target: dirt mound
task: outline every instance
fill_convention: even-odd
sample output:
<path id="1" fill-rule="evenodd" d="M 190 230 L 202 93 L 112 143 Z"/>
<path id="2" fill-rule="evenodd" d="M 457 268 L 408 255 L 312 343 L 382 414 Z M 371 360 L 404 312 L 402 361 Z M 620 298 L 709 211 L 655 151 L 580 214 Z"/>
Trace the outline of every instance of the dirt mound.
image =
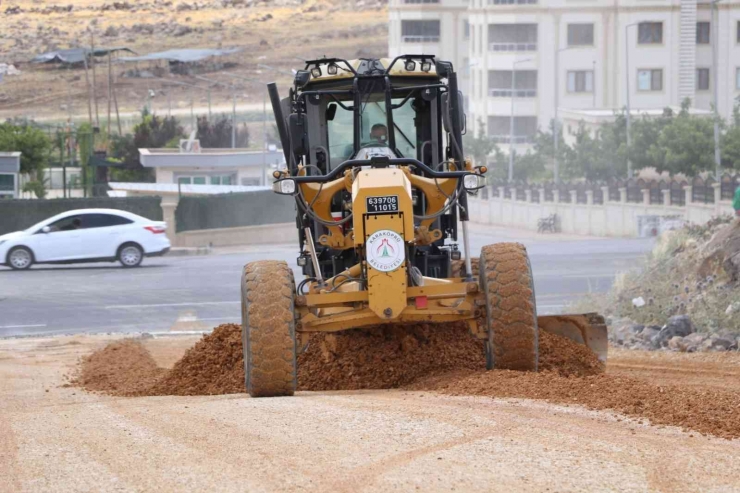
<path id="1" fill-rule="evenodd" d="M 234 324 L 225 324 L 216 327 L 212 333 L 204 336 L 198 343 L 186 352 L 184 356 L 148 391 L 149 395 L 210 395 L 236 393 L 243 392 L 245 383 L 241 335 L 241 326 Z"/>
<path id="2" fill-rule="evenodd" d="M 348 331 L 337 334 L 317 334 L 312 336 L 306 349 L 299 357 L 298 390 L 344 390 L 400 388 L 419 380 L 458 371 L 481 371 L 485 366 L 483 343 L 473 338 L 463 323 L 443 325 L 416 324 L 399 327 L 377 327 Z M 224 324 L 205 336 L 180 359 L 170 371 L 160 369 L 144 347 L 135 340 L 116 342 L 96 352 L 82 362 L 80 376 L 75 384 L 89 390 L 121 395 L 211 395 L 244 392 L 244 371 L 240 325 Z M 540 337 L 540 368 L 545 371 L 554 371 L 562 375 L 590 375 L 603 371 L 603 366 L 588 349 L 564 338 L 543 332 Z"/>
<path id="3" fill-rule="evenodd" d="M 423 389 L 414 386 L 419 390 L 431 390 L 456 396 L 479 395 L 501 398 L 519 398 L 545 400 L 556 404 L 579 405 L 596 410 L 612 410 L 628 416 L 649 419 L 650 423 L 675 426 L 725 438 L 740 438 L 740 414 L 736 411 L 740 405 L 740 392 L 656 385 L 639 379 L 602 374 L 579 378 L 565 378 L 552 372 L 534 373 L 503 371 L 493 371 L 462 375 L 453 375 L 426 382 Z"/>
<path id="4" fill-rule="evenodd" d="M 298 374 L 299 390 L 341 390 L 397 388 L 408 384 L 422 377 L 462 369 L 479 370 L 485 367 L 483 344 L 472 337 L 463 324 L 452 324 L 445 326 L 420 324 L 400 327 L 376 327 L 365 329 L 358 329 L 336 334 L 317 334 L 312 336 L 305 352 L 299 356 Z"/>
<path id="5" fill-rule="evenodd" d="M 114 395 L 129 396 L 146 394 L 158 380 L 164 376 L 166 370 L 158 367 L 151 355 L 137 339 L 126 339 L 114 342 L 82 359 L 78 373 L 70 383 L 88 390 L 102 392 Z"/>
<path id="6" fill-rule="evenodd" d="M 628 416 L 648 419 L 654 424 L 672 425 L 727 438 L 740 438 L 740 392 L 670 385 L 657 385 L 641 379 L 603 374 L 603 365 L 584 347 L 558 336 L 540 333 L 540 372 L 482 371 L 485 363 L 482 343 L 472 338 L 462 323 L 439 326 L 420 324 L 400 328 L 384 327 L 350 331 L 335 335 L 318 334 L 312 337 L 306 350 L 299 358 L 299 390 L 335 390 L 397 388 L 438 392 L 453 395 L 476 395 L 506 398 L 540 399 L 563 405 L 580 405 L 597 410 L 613 410 Z M 159 368 L 143 345 L 135 339 L 115 342 L 83 359 L 79 373 L 73 384 L 89 390 L 124 396 L 159 395 L 206 395 L 244 392 L 244 376 L 240 327 L 232 323 L 218 327 L 194 346 L 169 371 Z"/>

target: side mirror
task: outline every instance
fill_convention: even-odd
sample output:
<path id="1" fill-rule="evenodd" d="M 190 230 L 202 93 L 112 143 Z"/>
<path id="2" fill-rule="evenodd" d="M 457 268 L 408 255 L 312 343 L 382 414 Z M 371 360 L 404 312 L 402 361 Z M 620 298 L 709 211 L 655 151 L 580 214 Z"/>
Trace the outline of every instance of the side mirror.
<path id="1" fill-rule="evenodd" d="M 41 230 L 42 233 L 47 234 L 51 232 L 51 228 L 48 226 L 44 226 Z"/>
<path id="2" fill-rule="evenodd" d="M 328 105 L 326 112 L 326 121 L 333 121 L 335 117 L 337 110 L 338 106 L 336 103 L 332 103 Z"/>
<path id="3" fill-rule="evenodd" d="M 442 94 L 442 117 L 444 129 L 448 133 L 452 132 L 451 118 L 449 102 L 449 93 Z M 464 100 L 462 92 L 458 91 L 458 97 L 459 123 L 461 131 L 461 134 L 465 134 L 466 130 L 466 116 L 464 112 Z"/>

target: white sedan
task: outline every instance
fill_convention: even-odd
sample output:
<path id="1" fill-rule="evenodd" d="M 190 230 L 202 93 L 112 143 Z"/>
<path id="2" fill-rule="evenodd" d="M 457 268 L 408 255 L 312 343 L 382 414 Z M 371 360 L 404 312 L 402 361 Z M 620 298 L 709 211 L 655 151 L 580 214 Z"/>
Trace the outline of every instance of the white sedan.
<path id="1" fill-rule="evenodd" d="M 125 267 L 138 267 L 145 256 L 158 256 L 166 254 L 170 248 L 170 242 L 166 235 L 166 222 L 154 221 L 125 211 L 109 209 L 82 209 L 64 212 L 39 223 L 23 231 L 10 233 L 0 236 L 0 265 L 5 265 L 17 270 L 29 269 L 34 263 L 70 263 L 108 261 L 118 261 Z"/>

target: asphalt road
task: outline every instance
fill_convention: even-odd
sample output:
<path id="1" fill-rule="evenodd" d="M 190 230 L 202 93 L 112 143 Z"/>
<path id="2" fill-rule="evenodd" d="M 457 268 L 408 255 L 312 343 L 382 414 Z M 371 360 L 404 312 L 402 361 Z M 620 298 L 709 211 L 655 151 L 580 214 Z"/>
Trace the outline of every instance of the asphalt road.
<path id="1" fill-rule="evenodd" d="M 117 264 L 91 264 L 56 266 L 35 266 L 30 271 L 18 272 L 0 267 L 0 337 L 89 332 L 133 332 L 179 330 L 205 330 L 221 323 L 240 321 L 239 285 L 242 266 L 247 262 L 263 259 L 284 259 L 295 267 L 296 245 L 271 245 L 201 256 L 150 258 L 139 269 L 123 269 Z M 617 273 L 638 266 L 653 242 L 645 239 L 597 239 L 542 236 L 499 228 L 477 227 L 471 237 L 471 250 L 475 256 L 483 245 L 500 241 L 519 241 L 528 246 L 534 272 L 539 314 L 558 313 L 568 303 L 590 292 L 602 292 L 609 289 Z"/>

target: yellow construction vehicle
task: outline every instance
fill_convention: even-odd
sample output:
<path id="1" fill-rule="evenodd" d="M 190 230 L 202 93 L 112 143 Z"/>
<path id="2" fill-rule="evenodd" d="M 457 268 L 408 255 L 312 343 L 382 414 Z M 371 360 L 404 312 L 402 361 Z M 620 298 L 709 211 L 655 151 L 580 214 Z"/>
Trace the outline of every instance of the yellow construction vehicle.
<path id="1" fill-rule="evenodd" d="M 485 186 L 486 166 L 473 166 L 463 155 L 462 138 L 465 131 L 463 100 L 452 64 L 428 55 L 407 55 L 391 59 L 319 59 L 306 62 L 305 69 L 297 71 L 289 96 L 281 101 L 274 83 L 267 85 L 288 168 L 274 172 L 274 192 L 292 197 L 296 201 L 300 252 L 297 263 L 306 278 L 296 285 L 292 269 L 284 261 L 258 261 L 245 265 L 242 280 L 242 330 L 247 390 L 252 397 L 292 395 L 296 387 L 296 353 L 312 332 L 332 332 L 384 324 L 465 322 L 473 336 L 485 341 L 487 368 L 537 371 L 539 329 L 558 333 L 588 346 L 605 361 L 607 340 L 603 317 L 595 314 L 537 317 L 533 279 L 525 246 L 513 242 L 483 246 L 478 262 L 471 258 L 468 237 L 467 196 Z M 458 246 L 458 226 L 462 231 L 464 256 Z"/>

